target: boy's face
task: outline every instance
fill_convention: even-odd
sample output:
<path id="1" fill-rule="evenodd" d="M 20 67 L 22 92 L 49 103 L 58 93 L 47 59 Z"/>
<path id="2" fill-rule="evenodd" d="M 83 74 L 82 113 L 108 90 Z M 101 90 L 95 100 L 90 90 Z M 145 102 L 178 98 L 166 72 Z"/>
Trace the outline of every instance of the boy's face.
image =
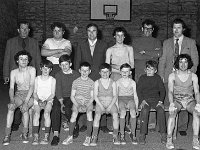
<path id="1" fill-rule="evenodd" d="M 61 61 L 60 66 L 63 72 L 65 72 L 69 71 L 70 68 L 72 64 L 66 61 L 63 62 L 62 63 Z"/>
<path id="2" fill-rule="evenodd" d="M 179 69 L 182 71 L 186 71 L 188 68 L 188 62 L 186 58 L 181 58 L 179 61 Z"/>
<path id="3" fill-rule="evenodd" d="M 44 65 L 41 69 L 43 77 L 44 76 L 48 76 L 50 73 L 52 69 L 45 66 Z"/>
<path id="4" fill-rule="evenodd" d="M 128 75 L 132 75 L 131 74 L 130 68 L 122 68 L 120 72 L 123 79 L 124 78 L 128 78 L 130 76 Z"/>
<path id="5" fill-rule="evenodd" d="M 18 61 L 17 60 L 19 67 L 26 67 L 28 65 L 29 61 L 28 60 L 28 56 L 26 55 L 20 55 Z"/>
<path id="6" fill-rule="evenodd" d="M 86 78 L 88 77 L 91 72 L 90 68 L 85 66 L 82 66 L 79 70 L 80 74 L 81 72 L 81 77 Z"/>
<path id="7" fill-rule="evenodd" d="M 116 39 L 116 43 L 123 44 L 124 40 L 125 37 L 123 32 L 116 32 L 116 35 L 113 37 Z"/>
<path id="8" fill-rule="evenodd" d="M 148 77 L 149 76 L 154 76 L 154 75 L 157 71 L 157 69 L 153 67 L 147 67 L 145 70 L 145 71 Z"/>
<path id="9" fill-rule="evenodd" d="M 99 72 L 101 76 L 101 78 L 106 79 L 108 79 L 111 73 L 109 69 L 105 68 L 103 70 L 102 68 L 100 72 Z"/>
<path id="10" fill-rule="evenodd" d="M 53 37 L 56 39 L 62 39 L 64 32 L 62 28 L 55 27 L 53 31 Z"/>

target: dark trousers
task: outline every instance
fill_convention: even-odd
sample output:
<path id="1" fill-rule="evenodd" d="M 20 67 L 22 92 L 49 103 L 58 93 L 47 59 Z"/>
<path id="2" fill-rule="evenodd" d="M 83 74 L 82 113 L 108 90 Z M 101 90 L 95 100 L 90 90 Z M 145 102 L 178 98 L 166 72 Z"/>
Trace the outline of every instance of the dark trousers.
<path id="1" fill-rule="evenodd" d="M 165 113 L 164 109 L 160 106 L 157 106 L 157 101 L 156 103 L 150 102 L 152 103 L 148 103 L 148 105 L 146 104 L 141 111 L 140 129 L 140 133 L 143 134 L 147 134 L 148 130 L 148 125 L 149 117 L 150 109 L 153 108 L 156 110 L 157 114 L 157 121 L 159 128 L 160 133 L 166 133 L 166 124 Z"/>
<path id="2" fill-rule="evenodd" d="M 21 123 L 22 118 L 22 114 L 20 110 L 20 108 L 17 108 L 14 113 L 14 117 L 13 124 L 20 125 Z"/>
<path id="3" fill-rule="evenodd" d="M 66 97 L 65 99 L 64 97 L 63 104 L 65 105 L 64 109 L 65 113 L 64 115 L 68 121 L 69 123 L 71 118 L 72 112 L 72 108 L 73 104 L 70 98 L 71 97 Z"/>

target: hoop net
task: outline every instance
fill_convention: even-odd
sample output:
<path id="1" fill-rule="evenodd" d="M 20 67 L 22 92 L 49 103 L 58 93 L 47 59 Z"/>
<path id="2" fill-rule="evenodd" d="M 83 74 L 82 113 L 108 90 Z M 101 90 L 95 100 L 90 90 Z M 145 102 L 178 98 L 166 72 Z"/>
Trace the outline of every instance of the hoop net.
<path id="1" fill-rule="evenodd" d="M 106 20 L 110 21 L 114 21 L 115 16 L 116 16 L 115 12 L 107 12 L 105 13 L 106 17 Z"/>

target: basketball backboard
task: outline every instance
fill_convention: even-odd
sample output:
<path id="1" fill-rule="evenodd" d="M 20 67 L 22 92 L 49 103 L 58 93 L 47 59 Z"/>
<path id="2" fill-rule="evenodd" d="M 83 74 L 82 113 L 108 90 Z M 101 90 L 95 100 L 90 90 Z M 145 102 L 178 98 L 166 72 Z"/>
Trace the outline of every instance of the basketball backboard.
<path id="1" fill-rule="evenodd" d="M 108 14 L 113 14 L 114 16 L 114 20 L 130 21 L 131 19 L 131 0 L 91 0 L 91 19 L 94 20 L 106 20 L 106 14 L 108 17 Z"/>

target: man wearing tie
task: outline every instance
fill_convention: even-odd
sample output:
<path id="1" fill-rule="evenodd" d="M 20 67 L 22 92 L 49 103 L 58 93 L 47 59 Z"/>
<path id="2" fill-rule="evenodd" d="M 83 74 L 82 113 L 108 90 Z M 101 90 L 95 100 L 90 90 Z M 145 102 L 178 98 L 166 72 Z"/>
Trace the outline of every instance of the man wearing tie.
<path id="1" fill-rule="evenodd" d="M 165 85 L 166 91 L 167 94 L 168 92 L 168 80 L 169 74 L 175 71 L 174 66 L 174 62 L 178 55 L 182 54 L 186 54 L 190 55 L 192 60 L 194 64 L 191 70 L 194 73 L 196 73 L 198 64 L 199 64 L 199 60 L 198 53 L 195 40 L 192 39 L 184 36 L 183 34 L 184 30 L 185 32 L 186 26 L 183 20 L 179 19 L 175 19 L 173 22 L 173 37 L 168 39 L 164 41 L 163 46 L 163 54 L 161 58 L 160 56 L 159 63 L 158 72 L 159 74 L 163 79 Z M 187 130 L 188 118 L 188 114 L 186 111 L 182 111 L 179 115 L 179 116 L 178 128 L 180 135 L 184 136 L 187 135 L 186 130 Z M 166 95 L 165 102 L 165 107 L 166 105 L 169 106 L 168 95 Z"/>
<path id="2" fill-rule="evenodd" d="M 14 60 L 14 55 L 18 52 L 24 50 L 25 50 L 30 53 L 31 57 L 32 55 L 32 60 L 30 64 L 31 66 L 35 67 L 36 71 L 37 71 L 37 75 L 40 74 L 40 64 L 41 58 L 40 51 L 39 47 L 38 42 L 36 39 L 29 37 L 30 28 L 30 24 L 26 21 L 20 21 L 18 24 L 18 28 L 17 30 L 19 35 L 8 40 L 6 46 L 4 59 L 3 70 L 4 83 L 7 84 L 9 83 L 10 79 L 10 74 L 11 70 L 18 68 L 18 67 Z M 19 126 L 19 125 L 21 122 L 21 113 L 19 109 L 16 109 L 13 123 L 12 127 L 12 131 L 14 131 L 18 130 Z"/>

